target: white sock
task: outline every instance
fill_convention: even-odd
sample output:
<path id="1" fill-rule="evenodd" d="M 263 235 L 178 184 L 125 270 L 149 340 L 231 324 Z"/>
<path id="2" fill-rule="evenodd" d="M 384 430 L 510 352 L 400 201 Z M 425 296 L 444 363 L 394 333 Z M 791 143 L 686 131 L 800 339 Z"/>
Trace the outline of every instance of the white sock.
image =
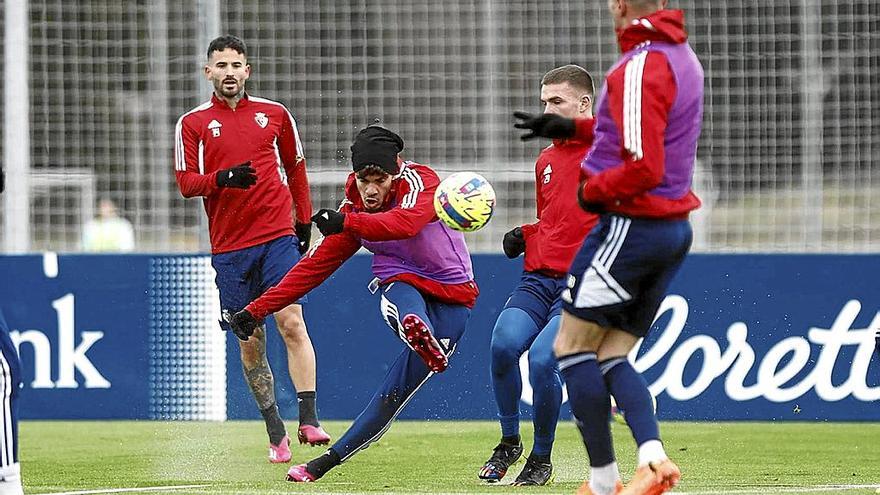
<path id="1" fill-rule="evenodd" d="M 611 495 L 615 492 L 616 485 L 620 477 L 617 463 L 613 462 L 607 465 L 599 467 L 591 467 L 591 472 L 589 485 L 593 492 L 598 495 Z"/>
<path id="2" fill-rule="evenodd" d="M 659 440 L 649 440 L 638 447 L 638 463 L 639 467 L 648 465 L 650 463 L 656 463 L 668 459 L 662 444 Z"/>

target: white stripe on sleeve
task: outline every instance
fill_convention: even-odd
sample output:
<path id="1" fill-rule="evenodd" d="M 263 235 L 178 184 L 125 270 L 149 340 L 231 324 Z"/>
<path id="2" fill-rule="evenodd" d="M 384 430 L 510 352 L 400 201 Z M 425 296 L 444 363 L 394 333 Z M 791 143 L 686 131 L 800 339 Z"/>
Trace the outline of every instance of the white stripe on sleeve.
<path id="1" fill-rule="evenodd" d="M 422 191 L 424 191 L 424 184 L 420 176 L 415 170 L 408 168 L 401 174 L 401 178 L 407 181 L 410 187 L 410 191 L 406 194 L 401 202 L 401 208 L 411 208 L 415 206 L 418 198 L 418 194 Z"/>
<path id="2" fill-rule="evenodd" d="M 642 121 L 641 117 L 642 107 L 642 80 L 648 51 L 643 51 L 630 59 L 625 68 L 623 114 L 624 146 L 633 156 L 635 160 L 643 159 L 642 134 Z"/>
<path id="3" fill-rule="evenodd" d="M 211 101 L 208 101 L 196 107 L 184 114 L 179 118 L 175 127 L 175 170 L 180 171 L 186 171 L 186 152 L 183 137 L 183 120 L 189 115 L 193 113 L 209 109 L 213 105 Z"/>

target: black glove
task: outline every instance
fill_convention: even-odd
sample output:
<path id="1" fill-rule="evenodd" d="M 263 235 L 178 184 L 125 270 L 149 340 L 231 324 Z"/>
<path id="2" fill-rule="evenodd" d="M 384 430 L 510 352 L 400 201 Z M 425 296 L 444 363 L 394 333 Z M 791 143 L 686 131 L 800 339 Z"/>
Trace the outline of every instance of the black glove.
<path id="1" fill-rule="evenodd" d="M 579 206 L 585 211 L 589 213 L 601 214 L 605 212 L 605 208 L 602 203 L 594 202 L 587 202 L 583 197 L 583 190 L 587 180 L 581 180 L 578 187 L 577 194 L 577 198 Z"/>
<path id="2" fill-rule="evenodd" d="M 260 322 L 256 320 L 250 312 L 246 310 L 242 310 L 232 315 L 229 322 L 233 332 L 241 341 L 248 341 L 249 337 L 252 336 L 256 328 L 260 326 Z"/>
<path id="3" fill-rule="evenodd" d="M 522 120 L 522 122 L 516 123 L 514 127 L 520 129 L 526 129 L 532 131 L 528 134 L 521 135 L 522 140 L 530 140 L 539 137 L 555 139 L 563 139 L 573 137 L 576 131 L 574 120 L 566 118 L 553 114 L 545 114 L 535 115 L 518 111 L 513 114 L 515 118 Z"/>
<path id="4" fill-rule="evenodd" d="M 5 173 L 2 168 L 1 166 L 0 169 L 0 193 L 4 192 L 5 186 Z"/>
<path id="5" fill-rule="evenodd" d="M 298 240 L 298 249 L 300 254 L 303 255 L 310 248 L 311 232 L 312 223 L 296 223 L 294 228 L 296 236 Z"/>
<path id="6" fill-rule="evenodd" d="M 516 227 L 505 234 L 503 238 L 503 251 L 508 258 L 513 259 L 524 253 L 526 246 L 521 227 Z"/>
<path id="7" fill-rule="evenodd" d="M 327 236 L 334 234 L 340 233 L 343 231 L 345 214 L 339 212 L 331 209 L 324 208 L 319 210 L 316 214 L 311 217 L 312 222 L 315 223 L 322 235 Z"/>
<path id="8" fill-rule="evenodd" d="M 257 177 L 255 171 L 251 166 L 251 162 L 249 161 L 230 168 L 219 170 L 216 174 L 216 183 L 219 187 L 243 189 L 247 189 L 254 185 L 257 181 Z"/>

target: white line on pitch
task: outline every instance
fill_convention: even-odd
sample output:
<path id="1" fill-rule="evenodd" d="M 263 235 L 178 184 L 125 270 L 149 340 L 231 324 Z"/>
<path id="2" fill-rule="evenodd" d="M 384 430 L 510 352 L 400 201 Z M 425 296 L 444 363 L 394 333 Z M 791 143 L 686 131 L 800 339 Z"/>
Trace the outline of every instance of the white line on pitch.
<path id="1" fill-rule="evenodd" d="M 853 490 L 862 489 L 871 489 L 880 488 L 880 485 L 828 485 L 792 486 L 757 486 L 753 488 L 737 488 L 720 490 L 700 491 L 671 491 L 669 495 L 761 495 L 769 493 L 804 493 Z M 443 493 L 423 492 L 382 492 L 386 495 L 415 495 L 419 493 L 432 493 L 432 495 L 461 495 L 460 492 Z M 316 492 L 306 491 L 298 491 L 295 490 L 282 492 L 288 495 L 307 495 Z M 368 492 L 345 492 L 351 495 L 372 495 Z M 559 493 L 571 493 L 567 491 Z M 506 486 L 504 485 L 493 485 L 496 486 Z"/>
<path id="2" fill-rule="evenodd" d="M 880 488 L 880 485 L 841 485 L 823 485 L 801 486 L 800 487 L 790 486 L 785 487 L 781 486 L 775 487 L 771 486 L 750 488 L 746 489 L 734 489 L 703 491 L 669 492 L 680 495 L 758 495 L 768 493 L 804 493 L 815 492 L 844 491 L 862 489 L 873 489 Z"/>
<path id="3" fill-rule="evenodd" d="M 211 486 L 203 484 L 201 485 L 189 485 L 167 486 L 132 488 L 100 489 L 96 490 L 77 491 L 71 492 L 56 492 L 41 494 L 36 495 L 85 495 L 100 494 L 123 493 L 145 492 L 158 491 L 164 491 L 197 488 L 203 488 Z"/>

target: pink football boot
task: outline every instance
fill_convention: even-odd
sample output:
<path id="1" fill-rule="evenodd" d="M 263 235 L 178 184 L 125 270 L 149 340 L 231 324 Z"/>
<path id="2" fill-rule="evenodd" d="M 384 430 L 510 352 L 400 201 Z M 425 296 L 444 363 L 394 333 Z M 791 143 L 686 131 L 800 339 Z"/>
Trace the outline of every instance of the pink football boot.
<path id="1" fill-rule="evenodd" d="M 314 482 L 316 479 L 312 474 L 308 472 L 306 468 L 306 464 L 299 464 L 291 467 L 288 471 L 286 476 L 286 480 L 290 482 Z"/>
<path id="2" fill-rule="evenodd" d="M 280 441 L 279 445 L 273 445 L 270 441 L 269 448 L 269 463 L 286 463 L 291 460 L 290 439 L 288 435 L 285 435 Z"/>
<path id="3" fill-rule="evenodd" d="M 448 360 L 446 355 L 442 348 L 433 335 L 428 327 L 417 315 L 410 314 L 405 316 L 401 322 L 408 345 L 409 345 L 425 363 L 430 370 L 437 373 L 445 371 L 448 366 Z"/>
<path id="4" fill-rule="evenodd" d="M 298 439 L 300 444 L 305 444 L 307 443 L 312 446 L 321 445 L 326 445 L 330 443 L 331 438 L 321 426 L 316 426 L 305 424 L 299 425 L 298 434 Z"/>

